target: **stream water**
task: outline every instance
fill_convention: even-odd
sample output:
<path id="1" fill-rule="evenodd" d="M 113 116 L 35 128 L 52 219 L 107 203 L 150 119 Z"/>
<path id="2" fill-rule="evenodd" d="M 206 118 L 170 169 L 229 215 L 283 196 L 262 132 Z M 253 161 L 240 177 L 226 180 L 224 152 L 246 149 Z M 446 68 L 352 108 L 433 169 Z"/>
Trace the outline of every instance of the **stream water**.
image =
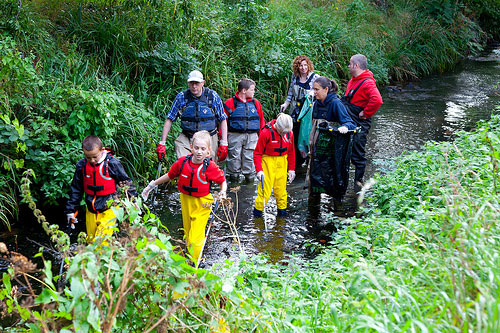
<path id="1" fill-rule="evenodd" d="M 374 118 L 367 145 L 368 159 L 366 178 L 387 168 L 392 160 L 403 152 L 421 149 L 425 142 L 432 140 L 436 141 L 449 140 L 457 130 L 471 130 L 479 120 L 489 118 L 495 107 L 500 104 L 500 48 L 496 47 L 476 57 L 467 59 L 454 70 L 441 75 L 435 75 L 401 87 L 391 86 L 382 89 L 384 104 Z M 287 187 L 289 214 L 286 218 L 277 218 L 275 202 L 272 197 L 266 207 L 264 219 L 267 225 L 267 232 L 262 218 L 256 219 L 252 217 L 253 202 L 256 196 L 256 182 L 237 182 L 229 183 L 229 187 L 240 186 L 238 197 L 238 214 L 236 223 L 242 248 L 249 255 L 263 252 L 267 253 L 272 261 L 276 262 L 293 253 L 307 256 L 314 247 L 309 246 L 312 241 L 326 242 L 334 231 L 338 220 L 355 214 L 356 208 L 356 194 L 351 181 L 348 191 L 341 206 L 336 206 L 328 196 L 322 195 L 320 203 L 308 203 L 308 195 L 305 186 L 305 168 L 298 168 L 295 181 Z M 230 258 L 234 259 L 238 257 L 239 250 L 228 225 L 216 220 L 213 224 L 204 252 L 204 257 L 208 265 Z M 174 188 L 162 190 L 152 204 L 152 208 L 175 237 L 182 239 L 182 227 L 179 195 Z M 236 202 L 235 194 L 230 192 L 230 197 Z"/>
<path id="2" fill-rule="evenodd" d="M 489 118 L 495 106 L 500 105 L 500 49 L 498 46 L 481 55 L 464 60 L 455 70 L 441 75 L 436 75 L 399 87 L 384 87 L 381 91 L 385 103 L 374 117 L 367 145 L 368 159 L 366 178 L 386 169 L 394 158 L 404 151 L 418 150 L 429 140 L 441 141 L 450 139 L 457 130 L 468 130 L 473 128 L 478 120 Z M 244 183 L 229 183 L 230 187 L 240 186 L 238 197 L 238 212 L 236 224 L 242 247 L 246 254 L 267 253 L 272 261 L 277 262 L 293 253 L 303 256 L 311 255 L 312 243 L 326 243 L 335 230 L 338 220 L 354 215 L 356 208 L 356 195 L 351 183 L 341 206 L 335 206 L 328 196 L 322 196 L 320 202 L 309 204 L 305 181 L 305 168 L 299 168 L 294 182 L 287 187 L 289 214 L 286 218 L 277 218 L 275 201 L 272 197 L 265 210 L 265 219 L 254 219 L 252 215 L 253 203 L 256 196 L 256 182 Z M 228 225 L 216 220 L 213 225 L 204 251 L 205 265 L 210 266 L 214 263 L 239 258 L 239 250 Z M 182 225 L 179 192 L 171 187 L 161 189 L 149 205 L 169 229 L 174 238 L 182 239 Z M 38 250 L 37 243 L 50 244 L 40 227 L 34 223 L 20 226 L 18 222 L 11 233 L 0 233 L 0 241 L 6 242 L 11 250 L 17 250 L 31 258 Z M 0 271 L 6 269 L 7 263 L 0 259 Z M 236 202 L 235 193 L 228 194 Z"/>

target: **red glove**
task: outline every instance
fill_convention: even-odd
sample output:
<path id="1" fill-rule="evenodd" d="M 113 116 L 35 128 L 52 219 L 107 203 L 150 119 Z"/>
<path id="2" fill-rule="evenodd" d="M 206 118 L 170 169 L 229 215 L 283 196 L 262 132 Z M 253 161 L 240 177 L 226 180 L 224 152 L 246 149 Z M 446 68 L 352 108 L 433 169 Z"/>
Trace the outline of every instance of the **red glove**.
<path id="1" fill-rule="evenodd" d="M 156 150 L 157 152 L 159 162 L 160 161 L 165 157 L 166 153 L 166 147 L 164 143 L 159 143 Z"/>
<path id="2" fill-rule="evenodd" d="M 228 146 L 226 141 L 222 140 L 221 139 L 220 144 L 216 155 L 217 157 L 217 161 L 220 162 L 224 161 L 227 157 L 228 151 Z"/>

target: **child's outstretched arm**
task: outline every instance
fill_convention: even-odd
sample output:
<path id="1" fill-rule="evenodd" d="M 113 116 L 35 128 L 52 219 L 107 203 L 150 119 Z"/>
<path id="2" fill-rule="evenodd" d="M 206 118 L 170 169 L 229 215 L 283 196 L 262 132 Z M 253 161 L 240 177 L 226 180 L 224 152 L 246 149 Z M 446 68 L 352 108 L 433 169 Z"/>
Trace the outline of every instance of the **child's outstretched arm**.
<path id="1" fill-rule="evenodd" d="M 144 201 L 146 201 L 150 192 L 159 185 L 165 182 L 169 182 L 171 180 L 167 172 L 166 174 L 165 174 L 159 178 L 150 182 L 143 191 L 142 194 Z"/>
<path id="2" fill-rule="evenodd" d="M 226 197 L 227 187 L 227 183 L 224 179 L 224 182 L 220 184 L 221 188 L 221 189 L 217 196 L 218 199 L 225 199 Z"/>

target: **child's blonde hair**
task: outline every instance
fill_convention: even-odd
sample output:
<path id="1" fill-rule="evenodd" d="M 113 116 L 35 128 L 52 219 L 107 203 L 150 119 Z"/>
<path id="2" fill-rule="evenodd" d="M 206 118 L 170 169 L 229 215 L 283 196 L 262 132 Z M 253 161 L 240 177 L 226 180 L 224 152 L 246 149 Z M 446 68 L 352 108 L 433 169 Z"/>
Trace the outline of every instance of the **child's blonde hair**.
<path id="1" fill-rule="evenodd" d="M 191 145 L 193 145 L 196 139 L 197 140 L 206 143 L 206 146 L 207 144 L 209 150 L 211 150 L 211 137 L 209 132 L 205 130 L 203 130 L 195 133 L 194 134 L 191 141 Z"/>
<path id="2" fill-rule="evenodd" d="M 293 121 L 290 115 L 282 113 L 280 113 L 277 118 L 275 126 L 285 133 L 292 131 L 293 127 Z"/>

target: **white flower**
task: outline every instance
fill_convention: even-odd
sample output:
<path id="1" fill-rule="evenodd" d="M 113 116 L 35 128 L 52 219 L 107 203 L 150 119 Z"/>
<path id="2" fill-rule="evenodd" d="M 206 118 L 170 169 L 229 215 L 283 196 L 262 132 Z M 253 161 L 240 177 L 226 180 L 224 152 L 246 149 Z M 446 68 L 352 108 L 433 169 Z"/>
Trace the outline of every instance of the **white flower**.
<path id="1" fill-rule="evenodd" d="M 222 287 L 222 291 L 229 293 L 233 291 L 234 287 L 230 284 L 226 282 Z"/>

